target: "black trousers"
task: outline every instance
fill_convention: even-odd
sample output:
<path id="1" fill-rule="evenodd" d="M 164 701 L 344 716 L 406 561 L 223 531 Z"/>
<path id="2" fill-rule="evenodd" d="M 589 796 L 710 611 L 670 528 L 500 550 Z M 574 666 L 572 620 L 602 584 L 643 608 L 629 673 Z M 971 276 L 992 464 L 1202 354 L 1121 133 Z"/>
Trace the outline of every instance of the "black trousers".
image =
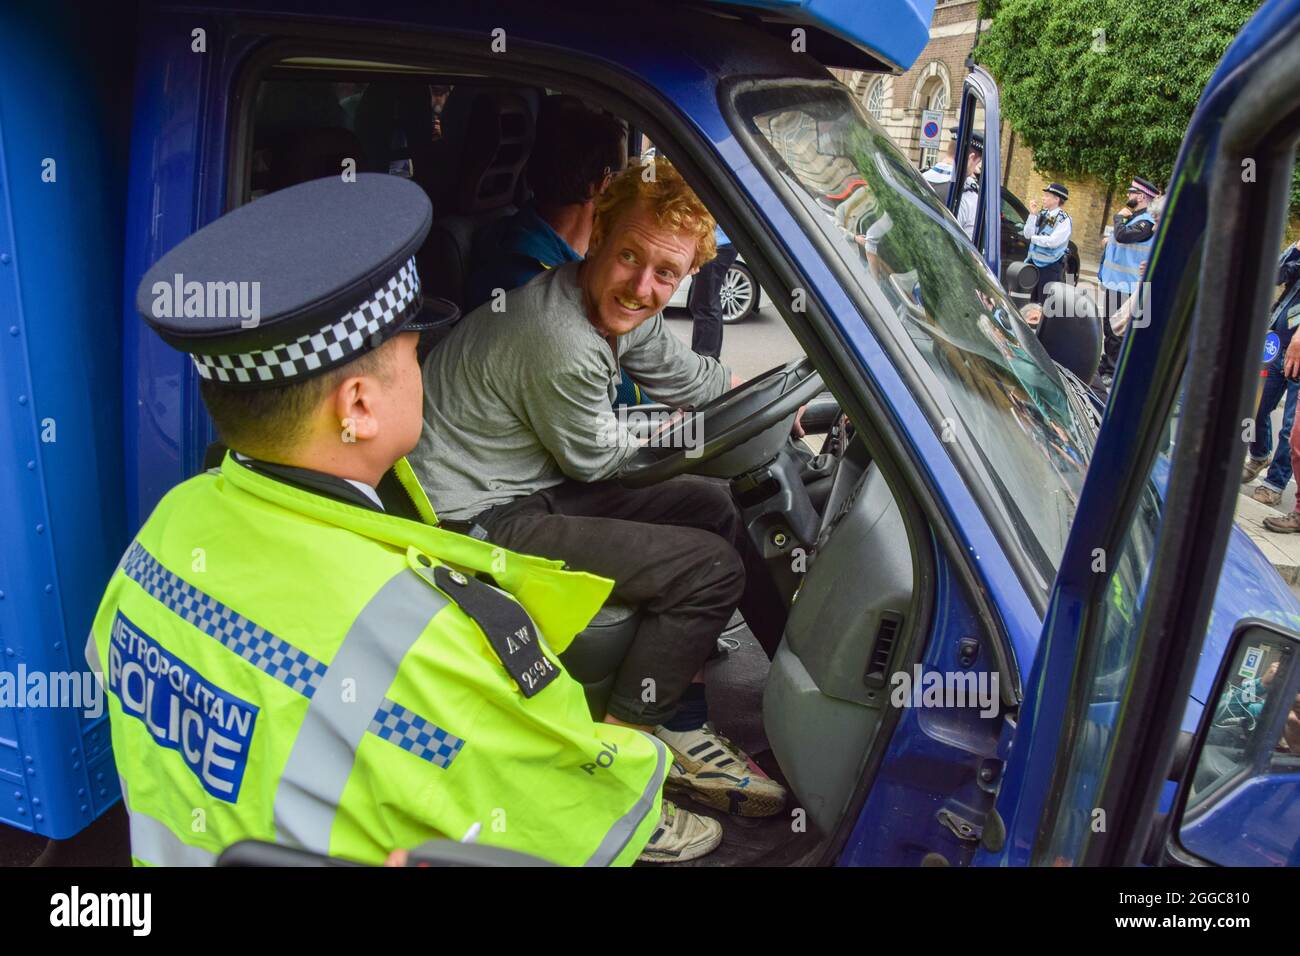
<path id="1" fill-rule="evenodd" d="M 691 349 L 699 355 L 720 359 L 724 326 L 720 295 L 725 275 L 738 256 L 734 245 L 726 244 L 718 248 L 717 256 L 703 266 L 693 279 L 688 295 L 688 307 L 693 320 Z"/>
<path id="2" fill-rule="evenodd" d="M 1064 281 L 1065 257 L 1050 265 L 1038 267 L 1039 277 L 1031 296 L 1031 301 L 1041 304 L 1045 297 L 1045 287 L 1051 282 L 1060 282 Z"/>
<path id="3" fill-rule="evenodd" d="M 681 476 L 645 489 L 627 489 L 613 481 L 586 483 L 570 481 L 496 508 L 476 519 L 492 542 L 514 551 L 562 560 L 571 568 L 614 579 L 613 595 L 622 602 L 640 606 L 643 615 L 634 642 L 617 675 L 607 712 L 629 723 L 657 725 L 674 715 L 683 693 L 707 659 L 737 606 L 769 657 L 774 654 L 783 633 L 787 613 L 758 554 L 749 541 L 738 509 L 725 482 L 694 476 Z"/>
<path id="4" fill-rule="evenodd" d="M 1102 319 L 1103 347 L 1098 374 L 1108 379 L 1113 378 L 1117 363 L 1118 353 L 1122 344 L 1123 338 L 1112 331 L 1110 319 L 1113 314 L 1119 311 L 1128 300 L 1129 295 L 1122 292 L 1110 290 L 1102 286 L 1100 290 L 1099 300 Z"/>

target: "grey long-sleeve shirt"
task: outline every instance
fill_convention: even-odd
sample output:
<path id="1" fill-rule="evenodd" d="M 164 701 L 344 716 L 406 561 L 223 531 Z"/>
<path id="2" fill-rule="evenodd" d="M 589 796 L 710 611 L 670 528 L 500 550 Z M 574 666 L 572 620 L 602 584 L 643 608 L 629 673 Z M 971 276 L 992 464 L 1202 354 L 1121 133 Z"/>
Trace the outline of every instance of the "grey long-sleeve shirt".
<path id="1" fill-rule="evenodd" d="M 567 477 L 586 482 L 610 478 L 637 452 L 638 444 L 626 432 L 611 407 L 623 367 L 654 400 L 676 407 L 701 404 L 727 391 L 731 373 L 717 361 L 694 354 L 665 327 L 660 314 L 615 341 L 618 353 L 588 321 L 577 281 L 579 262 L 550 270 L 505 296 L 505 312 L 492 312 L 490 303 L 472 312 L 424 359 L 424 425 L 420 442 L 409 459 L 440 518 L 464 521 L 490 508 L 561 483 Z"/>

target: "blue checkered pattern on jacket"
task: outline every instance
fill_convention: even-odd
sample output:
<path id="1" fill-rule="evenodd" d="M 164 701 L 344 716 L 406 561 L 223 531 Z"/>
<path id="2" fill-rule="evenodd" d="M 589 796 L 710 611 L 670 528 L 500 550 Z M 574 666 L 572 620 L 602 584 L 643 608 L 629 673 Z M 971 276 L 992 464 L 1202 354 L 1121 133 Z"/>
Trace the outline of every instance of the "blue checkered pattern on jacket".
<path id="1" fill-rule="evenodd" d="M 306 697 L 311 698 L 326 671 L 326 665 L 239 614 L 165 568 L 137 542 L 133 542 L 122 567 L 126 574 L 157 600 L 179 616 L 273 678 Z"/>
<path id="2" fill-rule="evenodd" d="M 443 768 L 449 767 L 464 745 L 465 741 L 442 729 L 401 705 L 386 698 L 380 704 L 368 729 L 373 734 L 408 751 L 418 757 Z"/>

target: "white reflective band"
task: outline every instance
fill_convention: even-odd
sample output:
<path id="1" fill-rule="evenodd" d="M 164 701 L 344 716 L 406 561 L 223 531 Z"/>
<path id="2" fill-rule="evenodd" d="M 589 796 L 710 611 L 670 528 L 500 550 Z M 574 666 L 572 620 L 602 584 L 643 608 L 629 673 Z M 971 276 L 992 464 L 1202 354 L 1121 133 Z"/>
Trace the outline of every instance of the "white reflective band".
<path id="1" fill-rule="evenodd" d="M 652 808 L 655 796 L 663 785 L 663 775 L 666 763 L 666 748 L 663 742 L 652 735 L 647 735 L 656 747 L 657 761 L 655 771 L 651 776 L 643 793 L 634 806 L 611 827 L 596 850 L 584 865 L 589 867 L 608 866 L 618 858 L 635 832 Z"/>
<path id="2" fill-rule="evenodd" d="M 187 866 L 192 867 L 215 866 L 217 854 L 185 843 L 162 821 L 131 809 L 126 780 L 119 775 L 120 787 L 129 818 L 131 856 L 153 866 Z"/>
<path id="3" fill-rule="evenodd" d="M 354 621 L 313 696 L 290 753 L 275 796 L 274 811 L 276 842 L 328 855 L 331 835 L 338 807 L 355 762 L 356 751 L 394 681 L 403 659 L 433 617 L 449 603 L 443 595 L 426 584 L 409 569 L 403 569 L 378 590 Z M 351 681 L 345 696 L 342 681 Z"/>

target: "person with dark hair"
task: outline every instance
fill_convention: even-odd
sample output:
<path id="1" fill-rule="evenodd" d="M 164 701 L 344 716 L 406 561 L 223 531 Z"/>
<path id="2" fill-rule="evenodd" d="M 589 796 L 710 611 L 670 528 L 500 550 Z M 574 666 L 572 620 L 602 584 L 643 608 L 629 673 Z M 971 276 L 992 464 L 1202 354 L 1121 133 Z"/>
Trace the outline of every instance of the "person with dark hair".
<path id="1" fill-rule="evenodd" d="M 504 294 L 554 267 L 581 260 L 586 254 L 593 226 L 595 200 L 627 162 L 627 129 L 621 121 L 607 113 L 590 108 L 578 98 L 567 95 L 546 96 L 539 110 L 536 139 L 525 174 L 534 197 L 514 215 L 487 226 L 474 242 L 464 310 L 466 314 L 492 299 L 504 306 Z M 618 385 L 615 405 L 635 405 L 643 401 L 638 385 L 625 375 Z"/>
<path id="2" fill-rule="evenodd" d="M 547 270 L 568 262 L 580 261 L 586 253 L 592 230 L 595 201 L 626 163 L 626 127 L 615 117 L 592 109 L 573 96 L 547 96 L 540 109 L 535 143 L 525 173 L 534 197 L 515 214 L 486 227 L 475 240 L 464 308 L 466 314 L 500 293 L 514 289 Z"/>

